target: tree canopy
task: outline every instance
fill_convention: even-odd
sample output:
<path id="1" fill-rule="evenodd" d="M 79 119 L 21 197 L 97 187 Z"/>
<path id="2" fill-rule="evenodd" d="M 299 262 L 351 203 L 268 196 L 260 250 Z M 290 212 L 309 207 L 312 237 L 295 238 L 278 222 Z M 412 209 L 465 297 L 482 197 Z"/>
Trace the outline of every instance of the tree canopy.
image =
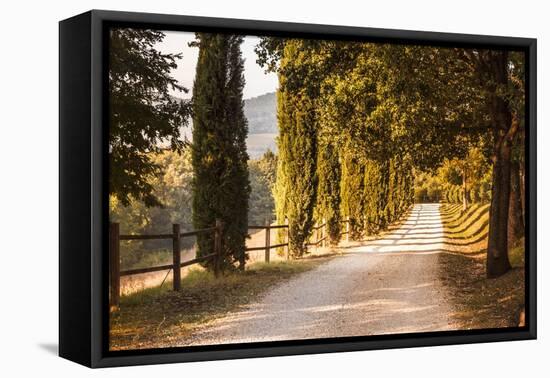
<path id="1" fill-rule="evenodd" d="M 182 58 L 181 54 L 163 54 L 154 47 L 164 39 L 164 33 L 154 30 L 123 28 L 110 30 L 109 69 L 109 166 L 110 172 L 109 193 L 117 198 L 122 204 L 129 205 L 131 198 L 143 201 L 148 206 L 162 206 L 149 180 L 162 173 L 162 167 L 150 159 L 149 152 L 159 152 L 168 147 L 174 151 L 181 152 L 185 144 L 180 138 L 180 128 L 187 126 L 191 110 L 190 102 L 176 99 L 170 95 L 170 90 L 188 92 L 170 73 L 177 67 L 177 60 Z"/>
<path id="2" fill-rule="evenodd" d="M 326 151 L 318 150 L 319 155 L 315 161 L 309 155 L 319 146 L 334 144 L 339 151 L 338 158 L 341 169 L 340 197 L 342 214 L 349 217 L 354 236 L 382 229 L 402 213 L 413 201 L 414 171 L 435 173 L 442 166 L 455 163 L 462 179 L 460 191 L 464 207 L 468 206 L 473 180 L 477 186 L 486 175 L 486 161 L 492 161 L 491 224 L 489 238 L 487 271 L 489 276 L 498 276 L 510 268 L 507 259 L 506 228 L 510 218 L 508 207 L 521 208 L 521 198 L 511 198 L 510 179 L 517 183 L 523 176 L 514 163 L 522 160 L 522 148 L 516 148 L 523 135 L 524 97 L 524 56 L 520 53 L 500 50 L 457 48 L 400 44 L 282 39 L 269 37 L 261 40 L 257 47 L 258 61 L 266 70 L 279 72 L 281 86 L 279 96 L 280 167 L 297 166 L 312 183 L 319 179 L 313 172 L 326 174 L 323 158 Z M 326 193 L 326 184 L 321 178 L 317 189 L 305 190 L 289 172 L 280 171 L 277 177 L 279 198 L 284 203 L 301 200 L 301 214 L 309 214 L 309 202 L 315 201 L 319 189 Z M 298 123 L 287 130 L 288 119 L 296 122 L 304 114 L 308 115 L 309 132 L 297 132 L 303 123 Z M 316 145 L 303 155 L 284 151 L 290 146 L 294 148 Z M 279 217 L 293 218 L 293 210 L 287 205 L 280 205 Z M 298 105 L 291 107 L 287 105 L 289 93 L 300 93 Z M 306 235 L 311 231 L 311 223 L 301 222 L 301 234 Z M 473 192 L 481 195 L 485 189 L 484 185 Z M 513 211 L 514 218 L 522 212 Z M 292 143 L 284 138 L 288 134 Z"/>

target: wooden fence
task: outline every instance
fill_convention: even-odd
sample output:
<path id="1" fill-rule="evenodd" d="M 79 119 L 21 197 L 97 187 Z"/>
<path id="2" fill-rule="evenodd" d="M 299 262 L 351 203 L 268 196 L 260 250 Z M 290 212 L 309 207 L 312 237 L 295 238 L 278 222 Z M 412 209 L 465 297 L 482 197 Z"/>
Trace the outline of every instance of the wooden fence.
<path id="1" fill-rule="evenodd" d="M 265 241 L 264 246 L 255 247 L 251 247 L 245 248 L 245 252 L 253 251 L 257 251 L 264 250 L 265 252 L 264 259 L 265 257 L 265 262 L 270 262 L 271 249 L 286 247 L 288 248 L 288 224 L 278 225 L 271 225 L 267 221 L 265 226 L 253 225 L 249 225 L 248 228 L 250 230 L 265 230 Z M 271 229 L 286 229 L 287 231 L 286 242 L 277 244 L 271 244 Z"/>
<path id="2" fill-rule="evenodd" d="M 215 225 L 211 227 L 187 232 L 181 232 L 179 224 L 172 224 L 172 233 L 168 234 L 144 235 L 121 235 L 119 223 L 111 223 L 109 235 L 110 285 L 110 300 L 111 306 L 118 306 L 120 297 L 120 277 L 166 270 L 173 270 L 173 290 L 181 291 L 181 268 L 207 261 L 213 261 L 215 277 L 219 275 L 222 253 L 223 222 L 216 220 Z M 135 240 L 169 240 L 172 239 L 172 264 L 126 270 L 120 271 L 120 242 Z M 288 224 L 272 225 L 267 222 L 265 226 L 255 225 L 249 225 L 248 230 L 265 230 L 265 242 L 263 246 L 245 248 L 245 252 L 265 250 L 265 262 L 270 262 L 271 249 L 288 247 Z M 181 238 L 192 237 L 205 233 L 214 233 L 214 249 L 211 253 L 181 263 Z M 307 246 L 325 246 L 327 241 L 326 222 L 313 227 L 314 242 L 308 241 Z M 287 229 L 286 242 L 271 245 L 271 233 L 272 229 Z M 341 221 L 346 225 L 341 235 L 349 235 L 349 219 Z"/>

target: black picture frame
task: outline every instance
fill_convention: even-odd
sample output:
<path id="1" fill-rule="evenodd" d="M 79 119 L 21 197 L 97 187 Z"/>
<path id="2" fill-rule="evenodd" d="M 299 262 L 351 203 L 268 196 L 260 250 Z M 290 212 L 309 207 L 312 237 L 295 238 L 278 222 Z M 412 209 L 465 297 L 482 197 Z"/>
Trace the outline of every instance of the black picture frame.
<path id="1" fill-rule="evenodd" d="M 59 166 L 60 172 L 59 213 L 59 356 L 90 367 L 101 367 L 288 355 L 489 342 L 536 339 L 536 58 L 536 39 L 320 25 L 138 13 L 93 10 L 60 22 L 59 27 Z M 252 35 L 266 35 L 345 39 L 412 44 L 471 47 L 502 48 L 525 51 L 527 62 L 526 91 L 526 169 L 527 173 L 526 202 L 528 213 L 526 217 L 526 326 L 517 328 L 452 331 L 362 337 L 189 347 L 109 352 L 107 346 L 108 318 L 108 278 L 107 124 L 107 28 L 117 25 L 168 30 L 228 32 Z"/>

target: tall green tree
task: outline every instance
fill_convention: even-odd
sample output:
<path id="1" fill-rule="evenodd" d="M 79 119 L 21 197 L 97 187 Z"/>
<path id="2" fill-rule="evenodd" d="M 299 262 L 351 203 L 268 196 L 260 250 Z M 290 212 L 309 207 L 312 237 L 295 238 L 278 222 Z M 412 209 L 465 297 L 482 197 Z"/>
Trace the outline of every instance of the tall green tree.
<path id="1" fill-rule="evenodd" d="M 197 40 L 191 45 L 200 47 L 193 92 L 193 137 L 192 160 L 195 175 L 193 182 L 193 224 L 196 229 L 212 227 L 218 218 L 224 223 L 222 268 L 226 270 L 234 267 L 236 262 L 242 270 L 246 263 L 245 244 L 248 221 L 248 203 L 250 192 L 247 163 L 248 157 L 246 150 L 247 123 L 244 115 L 242 93 L 244 87 L 243 62 L 240 47 L 243 40 L 241 36 L 218 34 L 197 33 Z M 197 236 L 198 256 L 212 254 L 214 241 L 211 233 Z M 205 265 L 210 268 L 210 262 Z"/>
<path id="2" fill-rule="evenodd" d="M 331 245 L 337 245 L 340 239 L 341 227 L 340 204 L 341 200 L 340 193 L 340 187 L 341 173 L 340 158 L 336 146 L 330 141 L 319 138 L 317 160 L 317 172 L 318 180 L 317 199 L 316 216 L 320 224 L 324 220 L 326 223 L 327 235 Z"/>
<path id="3" fill-rule="evenodd" d="M 365 174 L 365 165 L 360 162 L 359 158 L 355 156 L 349 149 L 343 149 L 341 171 L 340 191 L 341 199 L 341 213 L 343 217 L 346 217 L 349 223 L 349 237 L 353 240 L 357 240 L 364 234 L 365 218 L 365 198 L 364 194 Z"/>
<path id="4" fill-rule="evenodd" d="M 125 28 L 119 29 L 110 29 L 109 67 L 109 170 L 109 193 L 124 205 L 129 205 L 132 198 L 143 202 L 147 206 L 161 206 L 160 200 L 154 194 L 151 180 L 162 173 L 162 167 L 151 160 L 151 152 L 160 153 L 166 146 L 180 153 L 185 145 L 180 138 L 180 129 L 188 124 L 188 118 L 191 112 L 191 106 L 189 102 L 174 99 L 170 94 L 171 90 L 187 92 L 171 75 L 171 71 L 177 67 L 177 60 L 182 58 L 181 54 L 164 54 L 156 49 L 155 45 L 162 41 L 165 35 L 160 31 Z"/>
<path id="5" fill-rule="evenodd" d="M 314 210 L 316 202 L 317 184 L 316 162 L 317 158 L 317 129 L 315 107 L 315 97 L 307 86 L 295 86 L 293 81 L 288 79 L 300 73 L 304 59 L 308 59 L 308 52 L 304 45 L 306 42 L 298 40 L 288 40 L 285 44 L 279 70 L 279 90 L 277 94 L 277 105 L 279 134 L 277 142 L 278 146 L 278 158 L 277 179 L 275 190 L 276 213 L 278 222 L 283 223 L 288 219 L 289 252 L 293 256 L 302 256 L 308 248 L 306 244 L 314 223 Z"/>

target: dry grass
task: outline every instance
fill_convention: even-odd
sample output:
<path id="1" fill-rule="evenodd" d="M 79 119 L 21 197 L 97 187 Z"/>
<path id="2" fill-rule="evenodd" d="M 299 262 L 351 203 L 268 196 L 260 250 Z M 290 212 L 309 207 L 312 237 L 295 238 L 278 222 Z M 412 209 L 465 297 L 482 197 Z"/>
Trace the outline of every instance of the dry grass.
<path id="1" fill-rule="evenodd" d="M 453 319 L 461 324 L 463 329 L 478 329 L 510 327 L 515 327 L 518 323 L 519 313 L 524 306 L 524 243 L 520 242 L 516 247 L 511 249 L 509 255 L 513 269 L 501 277 L 494 279 L 487 279 L 485 270 L 488 224 L 488 205 L 475 205 L 463 213 L 456 207 L 445 205 L 442 208 L 446 236 L 453 242 L 453 253 L 444 254 L 440 255 L 440 269 L 441 279 L 451 294 L 451 299 L 456 310 L 452 315 Z"/>
<path id="2" fill-rule="evenodd" d="M 252 264 L 245 272 L 234 272 L 216 279 L 211 273 L 203 270 L 193 270 L 183 279 L 181 292 L 170 291 L 171 282 L 132 294 L 121 297 L 120 308 L 111 314 L 110 325 L 110 350 L 158 348 L 181 345 L 197 326 L 222 316 L 252 301 L 274 284 L 300 273 L 311 269 L 326 261 L 331 256 L 285 262 L 261 263 Z"/>

